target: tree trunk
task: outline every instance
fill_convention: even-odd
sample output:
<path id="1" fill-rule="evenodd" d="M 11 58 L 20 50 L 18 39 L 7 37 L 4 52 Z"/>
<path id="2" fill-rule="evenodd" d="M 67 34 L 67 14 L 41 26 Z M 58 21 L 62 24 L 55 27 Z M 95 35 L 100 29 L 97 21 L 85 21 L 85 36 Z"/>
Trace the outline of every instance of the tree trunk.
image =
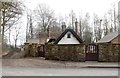
<path id="1" fill-rule="evenodd" d="M 82 32 L 81 29 L 82 31 L 81 27 L 82 28 L 81 24 L 82 26 L 81 21 L 81 19 L 79 24 L 80 28 L 80 37 L 82 40 Z"/>
<path id="2" fill-rule="evenodd" d="M 4 27 L 3 25 L 2 34 L 2 52 L 4 52 Z"/>
<path id="3" fill-rule="evenodd" d="M 115 6 L 114 7 L 114 30 L 117 31 L 116 26 L 116 17 Z"/>
<path id="4" fill-rule="evenodd" d="M 15 45 L 14 45 L 16 49 L 17 47 L 17 39 L 15 39 Z"/>
<path id="5" fill-rule="evenodd" d="M 4 36 L 5 24 L 5 9 L 2 13 L 3 18 L 2 21 L 3 19 L 2 28 L 2 52 L 4 52 Z"/>
<path id="6" fill-rule="evenodd" d="M 1 10 L 1 6 L 0 7 L 0 54 L 2 54 L 2 42 L 1 29 L 2 25 L 1 24 L 1 13 L 2 15 Z M 0 1 L 0 5 L 1 5 L 3 5 L 1 3 Z"/>
<path id="7" fill-rule="evenodd" d="M 11 33 L 11 30 L 9 28 L 9 48 L 11 45 L 11 41 L 10 37 Z"/>

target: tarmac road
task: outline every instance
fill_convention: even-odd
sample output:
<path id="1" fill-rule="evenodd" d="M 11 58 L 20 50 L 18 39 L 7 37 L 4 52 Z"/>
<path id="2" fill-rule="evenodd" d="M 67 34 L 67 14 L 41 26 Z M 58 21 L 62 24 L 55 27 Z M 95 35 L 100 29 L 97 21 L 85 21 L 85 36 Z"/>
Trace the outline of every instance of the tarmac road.
<path id="1" fill-rule="evenodd" d="M 2 73 L 3 76 L 118 76 L 118 69 L 116 68 L 58 68 L 60 67 L 56 68 L 52 68 L 44 67 L 45 68 L 41 67 L 43 68 L 39 67 L 15 67 L 7 66 L 3 66 Z"/>
<path id="2" fill-rule="evenodd" d="M 113 68 L 119 65 L 117 64 L 119 63 L 111 63 L 89 62 L 68 62 L 58 61 L 46 60 L 39 58 L 24 58 L 26 59 L 22 58 L 24 59 L 3 59 L 2 62 L 2 75 L 5 76 L 118 76 L 118 68 Z M 94 68 L 89 68 L 88 66 L 98 66 Z M 104 68 L 100 68 L 98 67 L 103 66 Z M 109 68 L 105 68 L 106 66 Z M 111 68 L 109 67 L 114 66 Z"/>

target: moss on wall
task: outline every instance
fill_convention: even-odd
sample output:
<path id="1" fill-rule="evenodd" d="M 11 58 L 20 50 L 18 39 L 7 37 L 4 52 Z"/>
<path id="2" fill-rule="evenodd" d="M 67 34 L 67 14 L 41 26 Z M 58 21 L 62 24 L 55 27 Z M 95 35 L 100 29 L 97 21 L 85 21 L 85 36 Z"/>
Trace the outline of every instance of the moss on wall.
<path id="1" fill-rule="evenodd" d="M 81 45 L 45 45 L 45 57 L 46 59 L 55 60 L 70 61 L 85 61 L 85 45 L 83 44 L 79 44 Z"/>
<path id="2" fill-rule="evenodd" d="M 24 49 L 25 53 L 25 56 L 30 56 L 34 57 L 38 56 L 38 50 L 37 52 L 38 44 L 34 43 L 33 44 L 25 43 L 25 48 L 24 46 L 25 50 Z"/>
<path id="3" fill-rule="evenodd" d="M 85 45 L 83 44 L 77 45 L 79 44 L 75 45 L 70 44 L 68 45 L 58 45 L 50 44 L 46 44 L 45 47 L 45 57 L 46 59 L 55 60 L 70 61 L 85 61 Z M 101 44 L 97 45 L 99 46 L 99 51 L 98 55 L 99 53 L 98 61 L 109 62 L 115 62 L 120 61 L 119 58 L 120 60 L 120 44 L 113 44 L 107 43 L 105 44 Z M 24 49 L 26 57 L 27 56 L 31 56 L 35 57 L 38 56 L 38 52 L 37 50 L 38 44 L 33 44 L 25 43 L 25 49 Z"/>
<path id="4" fill-rule="evenodd" d="M 120 49 L 119 50 L 120 46 L 120 45 L 116 44 L 113 44 L 108 43 L 104 44 L 99 44 L 99 61 L 112 62 L 117 62 L 118 60 Z"/>

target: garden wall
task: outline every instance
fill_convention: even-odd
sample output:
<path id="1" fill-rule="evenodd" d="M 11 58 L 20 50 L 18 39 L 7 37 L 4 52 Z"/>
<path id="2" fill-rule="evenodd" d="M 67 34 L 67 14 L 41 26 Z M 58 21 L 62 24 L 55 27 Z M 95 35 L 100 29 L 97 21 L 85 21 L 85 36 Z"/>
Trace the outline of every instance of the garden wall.
<path id="1" fill-rule="evenodd" d="M 56 45 L 49 44 L 45 45 L 45 57 L 46 59 L 55 60 L 70 61 L 85 61 L 85 45 L 84 44 L 80 44 L 80 45 L 77 44 L 73 45 L 75 44 L 70 45 L 72 44 L 64 45 Z"/>
<path id="2" fill-rule="evenodd" d="M 29 43 L 25 43 L 24 52 L 25 50 L 25 57 L 30 56 L 34 57 L 38 56 L 38 50 L 37 47 L 38 49 L 38 44 L 34 43 L 30 44 Z"/>
<path id="3" fill-rule="evenodd" d="M 75 44 L 62 45 L 46 44 L 44 48 L 45 48 L 45 59 L 54 60 L 69 61 L 85 61 L 85 44 L 77 44 L 73 45 Z M 99 53 L 98 61 L 105 62 L 116 62 L 120 61 L 120 44 L 115 44 L 105 43 L 103 44 L 98 44 L 99 48 L 98 55 Z M 33 44 L 25 43 L 24 49 L 25 53 L 25 56 L 29 56 L 36 57 L 38 56 L 38 44 Z"/>
<path id="4" fill-rule="evenodd" d="M 99 44 L 99 61 L 110 62 L 115 62 L 120 61 L 119 58 L 120 60 L 119 56 L 120 52 L 120 44 L 113 44 L 108 43 L 104 44 Z"/>

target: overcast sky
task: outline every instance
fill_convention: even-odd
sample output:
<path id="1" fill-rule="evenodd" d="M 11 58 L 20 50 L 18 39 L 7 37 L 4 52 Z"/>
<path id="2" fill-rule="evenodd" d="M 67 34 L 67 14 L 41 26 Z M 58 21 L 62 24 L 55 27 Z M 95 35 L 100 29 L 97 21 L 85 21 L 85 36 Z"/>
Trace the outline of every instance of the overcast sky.
<path id="1" fill-rule="evenodd" d="M 56 15 L 65 15 L 69 14 L 71 10 L 74 10 L 77 15 L 82 13 L 83 14 L 87 12 L 89 12 L 91 14 L 95 13 L 99 15 L 100 16 L 101 16 L 105 13 L 111 8 L 114 3 L 117 4 L 119 0 L 25 0 L 25 5 L 30 9 L 35 9 L 37 6 L 37 4 L 44 3 L 48 5 L 55 11 Z"/>
<path id="2" fill-rule="evenodd" d="M 37 5 L 42 3 L 43 5 L 43 3 L 48 5 L 51 9 L 53 9 L 57 17 L 58 16 L 63 16 L 63 18 L 66 14 L 68 17 L 68 13 L 69 14 L 71 10 L 74 10 L 75 14 L 76 12 L 77 17 L 82 14 L 83 16 L 87 11 L 90 15 L 91 18 L 94 13 L 98 14 L 98 16 L 102 18 L 103 17 L 105 13 L 107 13 L 109 9 L 114 5 L 112 4 L 116 4 L 116 9 L 118 5 L 117 5 L 120 0 L 21 0 L 24 1 L 25 6 L 29 9 L 34 10 L 37 6 Z M 24 38 L 24 39 L 22 38 L 18 41 L 18 44 L 24 43 L 25 39 L 25 32 L 26 34 L 25 29 L 25 28 L 27 24 L 27 20 L 25 16 L 22 18 L 22 26 L 23 30 L 22 28 L 22 33 L 21 33 Z M 24 41 L 21 41 L 22 40 Z"/>

